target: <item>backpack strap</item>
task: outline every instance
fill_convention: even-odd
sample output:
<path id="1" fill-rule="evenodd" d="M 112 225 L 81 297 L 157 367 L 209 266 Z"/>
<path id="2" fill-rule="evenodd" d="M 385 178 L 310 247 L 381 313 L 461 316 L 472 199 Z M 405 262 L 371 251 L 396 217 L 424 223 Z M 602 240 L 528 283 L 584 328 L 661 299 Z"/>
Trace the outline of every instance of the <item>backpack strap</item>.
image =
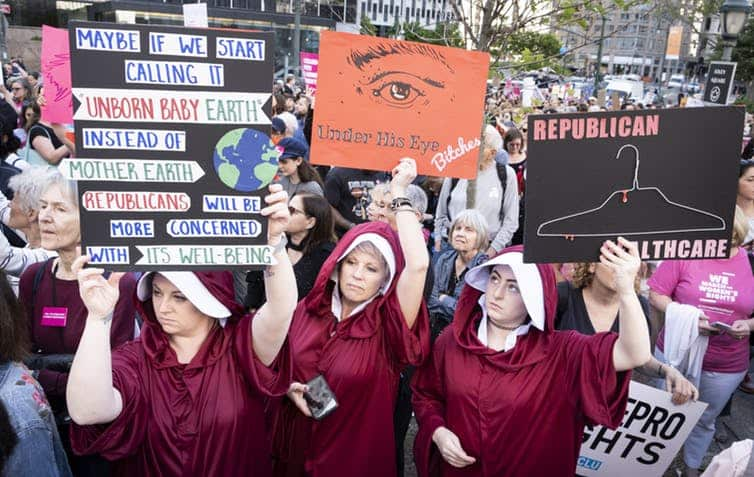
<path id="1" fill-rule="evenodd" d="M 32 131 L 36 128 L 41 129 L 47 138 L 52 142 L 52 139 L 49 134 L 47 130 L 43 127 L 35 123 L 29 130 L 27 134 L 27 140 L 25 146 L 24 155 L 23 159 L 28 160 L 28 152 L 30 148 L 33 148 L 31 135 Z"/>
<path id="2" fill-rule="evenodd" d="M 502 225 L 505 214 L 504 209 L 504 200 L 507 184 L 507 175 L 508 173 L 506 165 L 495 161 L 497 174 L 501 184 L 502 192 L 501 206 L 499 212 L 499 218 Z M 449 206 L 452 193 L 459 180 L 458 178 L 452 178 L 449 192 L 446 201 L 446 209 L 449 218 L 452 222 L 449 211 Z"/>
<path id="3" fill-rule="evenodd" d="M 37 292 L 43 278 L 46 269 L 48 264 L 58 257 L 49 257 L 35 272 L 32 284 L 31 303 L 32 301 L 32 317 L 35 315 L 36 299 Z M 112 272 L 107 270 L 103 272 L 103 278 L 108 279 Z"/>
<path id="4" fill-rule="evenodd" d="M 32 320 L 35 315 L 36 303 L 37 302 L 36 297 L 38 289 L 44 276 L 44 274 L 48 264 L 52 262 L 56 257 L 51 257 L 41 264 L 41 265 L 36 271 L 33 279 L 32 286 L 31 298 L 32 312 Z"/>
<path id="5" fill-rule="evenodd" d="M 450 216 L 449 207 L 450 202 L 452 193 L 459 180 L 458 178 L 452 178 L 451 181 L 449 191 L 446 200 L 446 207 L 445 209 L 450 223 L 454 219 Z"/>
<path id="6" fill-rule="evenodd" d="M 506 165 L 500 163 L 496 161 L 495 163 L 498 176 L 501 183 L 502 192 L 502 196 L 499 213 L 499 220 L 502 225 L 505 216 L 504 205 L 505 195 L 507 183 L 507 173 L 508 173 Z"/>

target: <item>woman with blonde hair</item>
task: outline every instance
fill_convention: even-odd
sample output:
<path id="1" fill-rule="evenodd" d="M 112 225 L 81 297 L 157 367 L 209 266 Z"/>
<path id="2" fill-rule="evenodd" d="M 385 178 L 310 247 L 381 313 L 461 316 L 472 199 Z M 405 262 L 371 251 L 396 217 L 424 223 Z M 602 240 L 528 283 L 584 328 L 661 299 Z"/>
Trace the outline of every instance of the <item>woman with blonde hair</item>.
<path id="1" fill-rule="evenodd" d="M 406 189 L 416 176 L 416 165 L 412 159 L 403 159 L 394 170 L 390 185 L 397 230 L 393 231 L 387 223 L 375 222 L 358 225 L 345 234 L 324 264 L 310 293 L 298 303 L 287 339 L 296 353 L 293 382 L 275 417 L 273 441 L 274 475 L 280 477 L 358 475 L 362 477 L 387 477 L 396 475 L 393 417 L 397 397 L 399 374 L 408 365 L 420 365 L 429 353 L 429 324 L 422 294 L 429 261 L 427 250 L 413 204 L 406 196 Z"/>
<path id="2" fill-rule="evenodd" d="M 565 281 L 558 283 L 558 306 L 555 326 L 559 330 L 573 330 L 586 335 L 608 332 L 619 332 L 619 316 L 620 298 L 617 291 L 614 277 L 608 268 L 600 262 L 592 263 L 575 263 L 572 282 Z M 698 390 L 676 369 L 669 365 L 659 362 L 654 356 L 650 361 L 638 369 L 644 374 L 653 378 L 659 377 L 665 379 L 665 389 L 672 394 L 672 399 L 675 404 L 683 404 L 689 399 L 697 399 Z M 634 288 L 649 328 L 649 305 L 646 299 L 638 293 L 640 281 L 638 274 L 634 281 Z"/>
<path id="3" fill-rule="evenodd" d="M 686 440 L 683 454 L 687 476 L 699 476 L 699 468 L 715 433 L 715 421 L 732 394 L 744 377 L 749 367 L 749 336 L 754 326 L 754 321 L 751 317 L 754 306 L 754 275 L 745 249 L 741 247 L 748 232 L 748 221 L 740 208 L 736 207 L 730 258 L 698 260 L 671 260 L 662 262 L 648 282 L 650 289 L 650 304 L 666 314 L 665 329 L 659 333 L 654 355 L 660 362 L 668 363 L 667 355 L 672 353 L 665 344 L 673 342 L 665 336 L 671 316 L 685 317 L 696 322 L 699 334 L 709 336 L 698 377 L 699 399 L 709 404 Z"/>

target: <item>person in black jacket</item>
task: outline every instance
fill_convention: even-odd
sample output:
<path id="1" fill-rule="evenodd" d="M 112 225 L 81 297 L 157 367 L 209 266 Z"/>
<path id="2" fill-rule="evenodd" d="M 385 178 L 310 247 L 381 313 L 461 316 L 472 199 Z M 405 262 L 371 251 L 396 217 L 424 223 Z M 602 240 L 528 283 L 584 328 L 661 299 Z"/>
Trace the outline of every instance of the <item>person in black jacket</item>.
<path id="1" fill-rule="evenodd" d="M 312 288 L 318 273 L 323 264 L 334 248 L 335 241 L 333 217 L 329 203 L 323 197 L 310 194 L 297 194 L 289 200 L 289 209 L 291 218 L 286 231 L 288 241 L 286 247 L 288 255 L 292 263 L 298 291 L 299 300 L 303 299 Z M 248 273 L 246 279 L 248 285 L 246 298 L 243 303 L 249 310 L 256 310 L 263 304 L 266 298 L 263 275 L 262 271 L 256 270 Z"/>
<path id="2" fill-rule="evenodd" d="M 750 135 L 750 139 L 743 151 L 741 157 L 743 159 L 752 159 L 754 156 L 754 125 L 752 131 Z"/>

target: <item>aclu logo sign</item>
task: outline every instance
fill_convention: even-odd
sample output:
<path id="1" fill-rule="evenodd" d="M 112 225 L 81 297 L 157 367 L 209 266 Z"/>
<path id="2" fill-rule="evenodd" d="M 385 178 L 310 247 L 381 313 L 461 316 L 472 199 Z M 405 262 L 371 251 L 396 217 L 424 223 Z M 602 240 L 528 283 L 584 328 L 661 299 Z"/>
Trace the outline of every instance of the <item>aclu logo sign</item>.
<path id="1" fill-rule="evenodd" d="M 706 403 L 692 402 L 679 406 L 673 404 L 669 393 L 632 381 L 630 385 L 628 404 L 621 426 L 614 430 L 601 426 L 586 426 L 578 460 L 578 474 L 584 476 L 635 477 L 639 475 L 659 476 L 664 474 L 686 438 L 706 407 Z"/>
<path id="2" fill-rule="evenodd" d="M 580 467 L 595 471 L 599 469 L 602 465 L 602 461 L 597 460 L 589 458 L 585 456 L 580 456 L 577 463 L 578 467 Z"/>

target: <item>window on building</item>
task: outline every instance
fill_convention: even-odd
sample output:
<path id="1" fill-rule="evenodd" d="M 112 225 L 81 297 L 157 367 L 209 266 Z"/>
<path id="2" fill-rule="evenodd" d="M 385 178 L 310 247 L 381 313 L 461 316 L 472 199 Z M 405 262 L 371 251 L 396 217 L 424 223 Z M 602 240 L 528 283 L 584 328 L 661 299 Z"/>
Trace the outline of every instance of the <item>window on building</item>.
<path id="1" fill-rule="evenodd" d="M 318 11 L 318 0 L 304 0 L 303 10 L 302 14 L 312 16 L 317 16 L 319 12 Z M 235 6 L 238 0 L 233 0 Z"/>
<path id="2" fill-rule="evenodd" d="M 345 21 L 348 23 L 357 23 L 357 5 L 356 0 L 346 0 L 345 15 Z"/>
<path id="3" fill-rule="evenodd" d="M 345 4 L 343 0 L 321 0 L 320 7 L 320 16 L 341 22 L 345 21 Z M 355 11 L 356 6 L 356 2 L 351 1 L 350 4 Z M 368 14 L 368 8 L 364 10 L 364 14 Z M 371 6 L 376 7 L 376 3 Z"/>

